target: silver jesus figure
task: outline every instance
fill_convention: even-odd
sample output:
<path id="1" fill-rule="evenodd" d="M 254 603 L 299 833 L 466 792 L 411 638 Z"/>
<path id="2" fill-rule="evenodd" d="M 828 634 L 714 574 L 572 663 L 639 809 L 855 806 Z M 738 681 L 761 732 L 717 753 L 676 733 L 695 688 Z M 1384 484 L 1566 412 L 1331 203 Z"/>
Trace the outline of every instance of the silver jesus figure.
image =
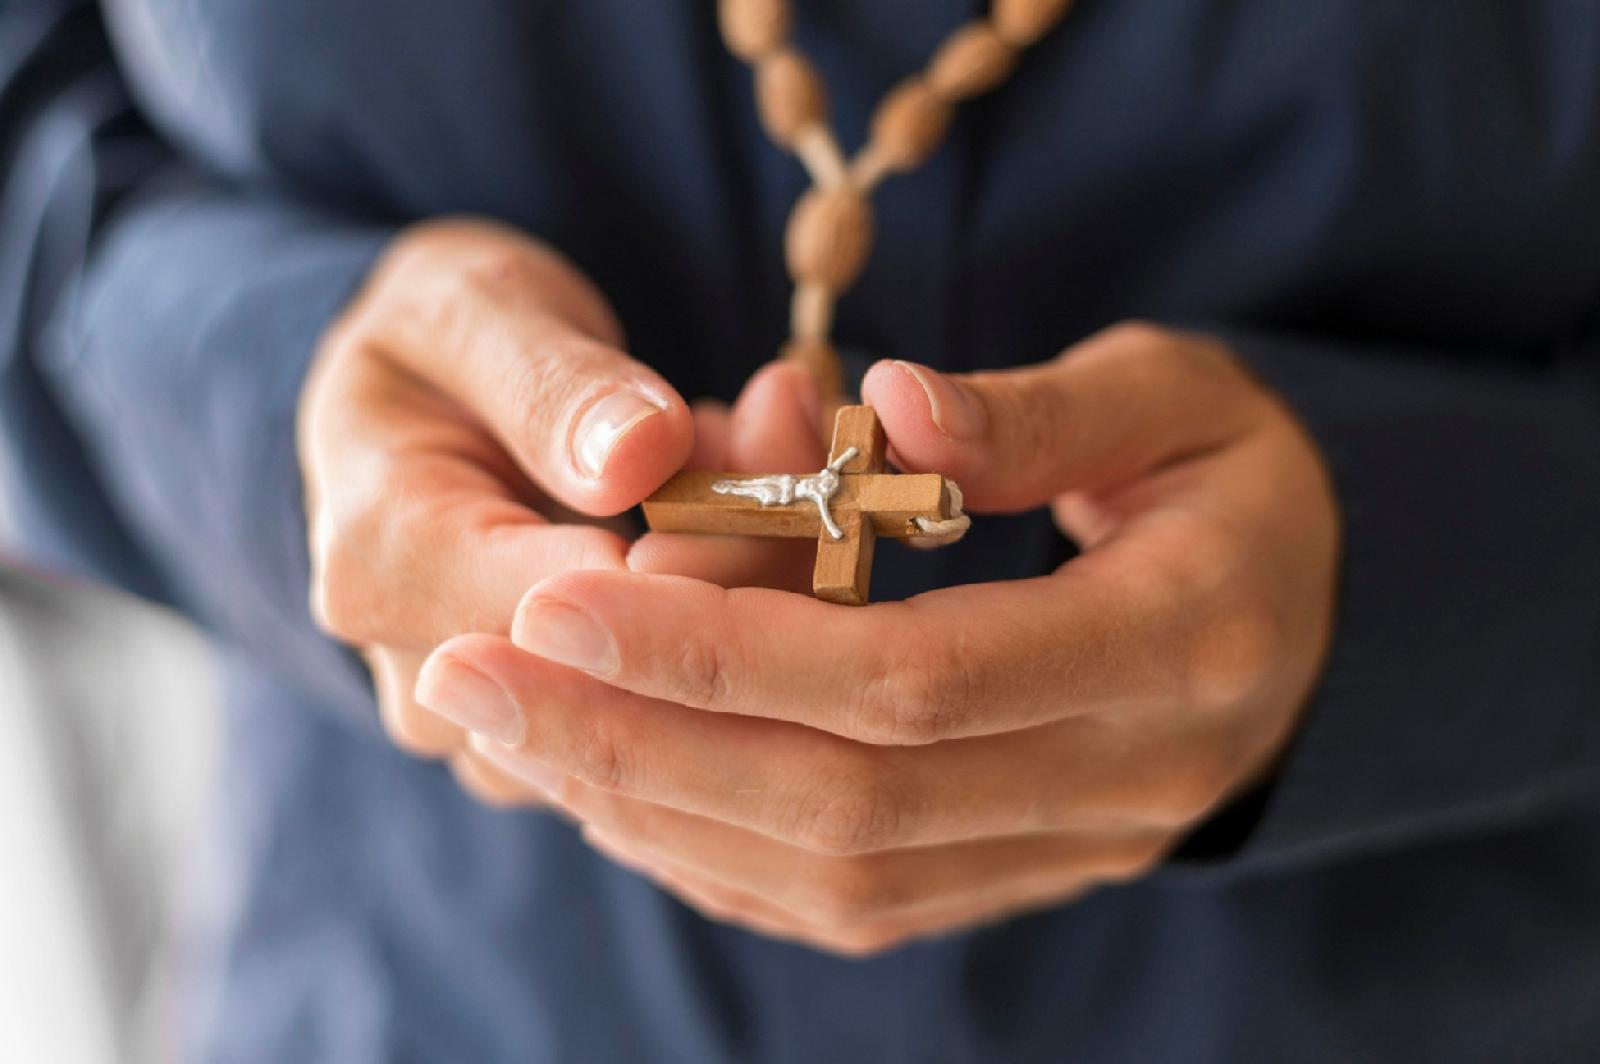
<path id="1" fill-rule="evenodd" d="M 829 503 L 840 487 L 840 469 L 859 453 L 857 448 L 850 446 L 818 473 L 810 475 L 778 474 L 744 479 L 715 481 L 710 487 L 715 493 L 750 498 L 763 507 L 790 505 L 797 500 L 812 500 L 817 506 L 821 520 L 830 537 L 838 541 L 844 535 L 831 516 Z"/>

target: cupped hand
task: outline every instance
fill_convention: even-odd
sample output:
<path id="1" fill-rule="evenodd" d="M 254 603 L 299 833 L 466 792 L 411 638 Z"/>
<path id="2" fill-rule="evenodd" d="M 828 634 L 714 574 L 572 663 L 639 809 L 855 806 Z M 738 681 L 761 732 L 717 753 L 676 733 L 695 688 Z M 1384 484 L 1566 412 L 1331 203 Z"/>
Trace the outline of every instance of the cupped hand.
<path id="1" fill-rule="evenodd" d="M 1214 340 L 1134 324 L 1109 330 L 1041 366 L 960 377 L 897 362 L 874 366 L 863 391 L 882 416 L 896 460 L 910 471 L 938 470 L 959 482 L 974 513 L 1049 507 L 1083 553 L 1054 573 L 1036 579 L 958 587 L 858 609 L 831 605 L 797 594 L 617 569 L 556 575 L 535 586 L 517 607 L 511 640 L 481 634 L 449 641 L 427 661 L 421 688 L 428 703 L 467 722 L 492 705 L 525 721 L 520 735 L 471 738 L 482 761 L 539 789 L 580 821 L 594 844 L 710 915 L 833 951 L 861 954 L 1073 898 L 1097 885 L 1143 875 L 1205 816 L 1270 773 L 1318 676 L 1330 637 L 1341 522 L 1328 476 L 1315 446 L 1286 408 Z"/>
<path id="2" fill-rule="evenodd" d="M 480 221 L 435 221 L 409 229 L 391 244 L 350 306 L 323 338 L 302 393 L 298 439 L 306 492 L 314 616 L 327 631 L 359 649 L 371 668 L 385 728 L 399 746 L 421 756 L 447 758 L 466 787 L 490 802 L 521 802 L 529 789 L 471 755 L 461 727 L 419 707 L 413 695 L 419 668 L 430 650 L 461 632 L 508 632 L 517 603 L 530 586 L 564 571 L 625 569 L 631 548 L 641 549 L 635 565 L 649 572 L 665 567 L 713 581 L 783 583 L 794 566 L 768 545 L 628 541 L 600 520 L 630 508 L 683 465 L 736 462 L 742 450 L 769 450 L 764 432 L 799 430 L 808 439 L 807 383 L 795 369 L 774 370 L 753 384 L 739 417 L 710 404 L 692 411 L 661 377 L 623 352 L 621 330 L 601 294 L 556 252 L 509 229 Z M 521 713 L 484 713 L 468 722 L 482 733 L 513 743 L 526 731 Z"/>

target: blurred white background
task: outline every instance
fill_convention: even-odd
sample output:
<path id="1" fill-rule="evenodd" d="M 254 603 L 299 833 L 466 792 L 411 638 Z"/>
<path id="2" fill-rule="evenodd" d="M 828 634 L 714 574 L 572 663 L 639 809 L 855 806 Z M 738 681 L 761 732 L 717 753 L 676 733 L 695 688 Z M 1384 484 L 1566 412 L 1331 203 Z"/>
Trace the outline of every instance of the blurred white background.
<path id="1" fill-rule="evenodd" d="M 174 912 L 189 889 L 197 834 L 202 831 L 218 733 L 213 671 L 199 637 L 175 619 L 110 593 L 59 584 L 0 567 L 0 1064 L 141 1064 L 169 1059 Z"/>

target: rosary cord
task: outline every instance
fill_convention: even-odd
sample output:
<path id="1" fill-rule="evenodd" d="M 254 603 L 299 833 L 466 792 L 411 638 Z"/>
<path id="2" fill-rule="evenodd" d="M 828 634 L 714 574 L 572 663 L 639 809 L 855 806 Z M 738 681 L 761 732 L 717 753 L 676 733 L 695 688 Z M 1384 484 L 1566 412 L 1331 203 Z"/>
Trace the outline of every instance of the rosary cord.
<path id="1" fill-rule="evenodd" d="M 826 90 L 813 65 L 788 43 L 794 15 L 788 0 L 719 0 L 719 27 L 728 50 L 754 67 L 759 116 L 770 138 L 797 156 L 813 182 L 791 211 L 785 235 L 786 263 L 795 288 L 791 311 L 791 336 L 780 357 L 798 361 L 812 371 L 822 397 L 825 436 L 843 393 L 842 366 L 830 338 L 835 301 L 858 277 L 873 244 L 870 193 L 888 176 L 913 170 L 934 153 L 945 135 L 956 103 L 996 88 L 1012 73 L 1021 51 L 1036 42 L 1066 14 L 1073 0 L 994 0 L 989 17 L 968 22 L 944 41 L 923 71 L 904 80 L 881 100 L 871 120 L 868 142 L 847 160 L 828 121 Z"/>

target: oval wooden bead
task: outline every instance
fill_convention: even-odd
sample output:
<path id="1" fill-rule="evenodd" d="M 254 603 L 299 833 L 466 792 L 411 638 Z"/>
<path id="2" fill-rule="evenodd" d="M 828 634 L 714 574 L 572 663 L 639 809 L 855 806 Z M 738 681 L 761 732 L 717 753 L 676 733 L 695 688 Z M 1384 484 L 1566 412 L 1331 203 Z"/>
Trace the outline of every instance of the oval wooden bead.
<path id="1" fill-rule="evenodd" d="M 1000 37 L 1013 46 L 1019 48 L 1030 46 L 1042 37 L 1058 21 L 1064 16 L 1072 0 L 994 0 L 991 18 Z"/>
<path id="2" fill-rule="evenodd" d="M 943 136 L 952 114 L 952 104 L 934 91 L 928 82 L 920 78 L 912 78 L 902 83 L 884 99 L 873 116 L 871 131 L 872 147 L 891 168 L 903 170 L 917 166 L 934 152 Z"/>
<path id="3" fill-rule="evenodd" d="M 779 143 L 788 146 L 802 129 L 825 118 L 827 107 L 826 93 L 820 77 L 806 59 L 791 49 L 783 49 L 760 58 L 757 66 L 756 91 L 761 120 L 770 137 Z"/>
<path id="4" fill-rule="evenodd" d="M 786 0 L 719 0 L 719 22 L 721 34 L 728 49 L 740 58 L 750 62 L 779 48 L 787 38 L 791 27 L 791 8 Z"/>
<path id="5" fill-rule="evenodd" d="M 977 95 L 993 88 L 1006 78 L 1017 61 L 1017 51 L 1003 39 L 991 23 L 986 20 L 977 20 L 959 29 L 946 40 L 929 64 L 926 80 L 938 94 L 949 100 L 958 100 Z"/>
<path id="6" fill-rule="evenodd" d="M 860 194 L 850 188 L 813 188 L 800 199 L 790 216 L 786 234 L 786 258 L 791 275 L 799 282 L 816 284 L 839 292 L 855 279 L 865 262 L 872 241 L 872 220 L 870 207 Z"/>

